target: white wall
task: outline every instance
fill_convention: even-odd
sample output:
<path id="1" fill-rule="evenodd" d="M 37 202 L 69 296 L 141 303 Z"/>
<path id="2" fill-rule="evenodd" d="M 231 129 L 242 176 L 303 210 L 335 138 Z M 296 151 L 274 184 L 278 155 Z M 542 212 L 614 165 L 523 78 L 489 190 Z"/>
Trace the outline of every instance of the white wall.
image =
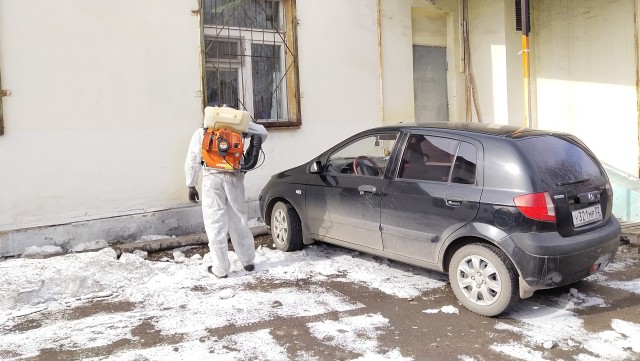
<path id="1" fill-rule="evenodd" d="M 637 49 L 634 37 L 634 0 L 612 0 L 605 3 L 598 0 L 568 0 L 560 2 L 552 0 L 535 1 L 532 41 L 535 60 L 537 124 L 539 128 L 567 131 L 580 137 L 596 154 L 601 160 L 634 175 L 638 175 L 638 122 L 636 76 L 637 66 Z"/>
<path id="2" fill-rule="evenodd" d="M 450 120 L 464 120 L 464 79 L 460 62 L 461 57 L 460 50 L 458 0 L 441 0 L 432 5 L 422 0 L 381 0 L 381 26 L 383 107 L 385 124 L 393 124 L 403 121 L 415 121 L 413 75 L 413 44 L 446 47 L 449 67 L 447 76 Z"/>
<path id="3" fill-rule="evenodd" d="M 0 138 L 0 231 L 13 230 L 183 207 L 187 206 L 183 167 L 186 149 L 192 133 L 201 123 L 200 27 L 198 17 L 191 13 L 199 6 L 197 0 L 117 1 L 60 0 L 50 4 L 32 0 L 14 1 L 0 0 L 0 65 L 4 89 L 12 90 L 12 95 L 3 99 L 6 134 Z M 334 1 L 298 2 L 298 39 L 302 126 L 296 129 L 272 129 L 264 148 L 266 158 L 262 167 L 246 175 L 246 194 L 255 217 L 255 202 L 260 190 L 272 174 L 305 162 L 349 135 L 364 129 L 382 124 L 380 78 L 378 51 L 377 0 Z M 13 251 L 27 242 L 27 233 L 20 235 L 18 244 L 9 246 Z M 190 219 L 192 212 L 181 212 L 180 219 Z M 15 243 L 10 236 L 0 237 L 3 242 Z"/>
<path id="4" fill-rule="evenodd" d="M 11 95 L 3 98 L 5 134 L 0 139 L 0 230 L 59 223 L 169 207 L 185 202 L 183 162 L 190 135 L 201 121 L 200 66 L 200 34 L 198 17 L 190 13 L 198 7 L 198 0 L 162 0 L 146 1 L 114 0 L 107 2 L 95 0 L 57 0 L 52 2 L 31 0 L 0 0 L 0 68 L 3 88 L 11 91 Z"/>
<path id="5" fill-rule="evenodd" d="M 245 181 L 248 197 L 255 197 L 272 174 L 306 162 L 353 133 L 382 124 L 378 57 L 377 12 L 376 0 L 325 0 L 321 1 L 297 1 L 298 29 L 298 45 L 302 122 L 300 129 L 269 129 L 269 137 L 264 145 L 266 160 L 262 167 L 247 174 Z"/>
<path id="6" fill-rule="evenodd" d="M 393 124 L 403 121 L 415 121 L 413 77 L 413 56 L 411 0 L 381 0 L 381 39 L 382 79 L 384 114 L 384 124 Z"/>
<path id="7" fill-rule="evenodd" d="M 505 30 L 506 26 L 505 15 L 505 5 L 504 0 L 474 0 L 469 2 L 469 24 L 471 61 L 476 86 L 480 112 L 482 121 L 487 123 L 508 124 L 509 120 L 508 106 L 507 65 L 506 59 L 507 53 L 505 41 Z M 474 121 L 478 119 L 473 111 Z"/>

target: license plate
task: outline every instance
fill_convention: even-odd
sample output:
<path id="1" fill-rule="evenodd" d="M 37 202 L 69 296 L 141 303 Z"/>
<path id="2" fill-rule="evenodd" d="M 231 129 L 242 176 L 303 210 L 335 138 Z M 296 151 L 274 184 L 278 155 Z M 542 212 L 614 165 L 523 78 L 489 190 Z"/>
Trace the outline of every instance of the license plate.
<path id="1" fill-rule="evenodd" d="M 596 205 L 590 207 L 575 211 L 572 212 L 574 227 L 578 227 L 584 225 L 598 221 L 603 219 L 600 205 Z"/>

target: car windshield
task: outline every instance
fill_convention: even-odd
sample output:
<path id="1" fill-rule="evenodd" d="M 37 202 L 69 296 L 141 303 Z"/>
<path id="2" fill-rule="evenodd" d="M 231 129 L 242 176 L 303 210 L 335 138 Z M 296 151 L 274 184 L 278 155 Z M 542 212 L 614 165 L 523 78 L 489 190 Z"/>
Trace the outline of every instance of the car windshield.
<path id="1" fill-rule="evenodd" d="M 543 136 L 522 139 L 518 141 L 518 145 L 531 161 L 539 175 L 544 188 L 550 190 L 559 190 L 575 184 L 594 185 L 601 185 L 606 183 L 606 177 L 598 163 L 583 147 L 578 140 L 569 136 Z"/>

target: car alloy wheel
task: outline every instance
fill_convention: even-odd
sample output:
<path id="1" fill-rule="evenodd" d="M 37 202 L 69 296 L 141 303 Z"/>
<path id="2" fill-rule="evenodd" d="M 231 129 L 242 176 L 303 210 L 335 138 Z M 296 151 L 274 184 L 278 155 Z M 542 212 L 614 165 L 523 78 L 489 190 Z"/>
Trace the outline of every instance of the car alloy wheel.
<path id="1" fill-rule="evenodd" d="M 519 298 L 517 272 L 508 257 L 498 248 L 492 245 L 476 243 L 463 246 L 454 253 L 449 266 L 449 276 L 452 289 L 459 300 L 466 308 L 476 313 L 486 316 L 494 316 L 507 311 L 514 306 Z"/>
<path id="2" fill-rule="evenodd" d="M 288 224 L 286 215 L 285 210 L 281 209 L 276 209 L 273 216 L 272 229 L 272 236 L 274 241 L 276 245 L 281 246 L 287 243 L 288 233 Z"/>
<path id="3" fill-rule="evenodd" d="M 457 269 L 458 278 L 458 285 L 466 297 L 473 303 L 484 306 L 494 303 L 499 296 L 501 291 L 500 276 L 494 265 L 485 258 L 475 255 L 471 255 L 462 260 Z"/>
<path id="4" fill-rule="evenodd" d="M 301 221 L 295 209 L 292 205 L 280 201 L 275 204 L 272 210 L 271 217 L 271 234 L 276 248 L 286 252 L 299 250 L 303 247 Z"/>

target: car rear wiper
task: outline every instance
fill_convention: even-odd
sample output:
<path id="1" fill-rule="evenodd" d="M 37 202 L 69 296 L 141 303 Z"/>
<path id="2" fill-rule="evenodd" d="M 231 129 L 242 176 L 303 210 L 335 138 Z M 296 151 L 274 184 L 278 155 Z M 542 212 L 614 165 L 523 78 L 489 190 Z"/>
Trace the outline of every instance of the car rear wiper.
<path id="1" fill-rule="evenodd" d="M 562 186 L 576 184 L 582 183 L 586 182 L 590 180 L 589 178 L 584 178 L 580 179 L 557 183 L 557 186 Z"/>

